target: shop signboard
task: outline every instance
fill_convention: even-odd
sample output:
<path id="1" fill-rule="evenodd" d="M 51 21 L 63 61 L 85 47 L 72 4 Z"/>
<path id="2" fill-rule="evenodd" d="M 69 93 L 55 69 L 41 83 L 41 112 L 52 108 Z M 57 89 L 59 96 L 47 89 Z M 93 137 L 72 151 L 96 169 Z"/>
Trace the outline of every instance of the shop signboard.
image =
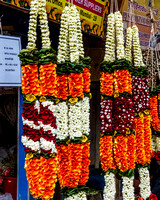
<path id="1" fill-rule="evenodd" d="M 131 3 L 133 2 L 126 0 L 124 0 L 124 2 L 122 5 L 121 9 L 123 16 L 124 24 L 125 28 L 131 24 L 131 20 L 133 25 L 134 23 L 138 26 L 139 30 L 140 42 L 142 49 L 146 49 L 149 45 L 149 40 L 153 41 L 152 45 L 153 45 L 154 48 L 160 41 L 160 33 L 159 35 L 160 29 L 160 5 L 159 0 L 154 0 L 153 11 L 154 17 L 156 21 L 156 26 L 155 33 L 154 37 L 150 38 L 151 30 L 151 21 L 149 15 L 151 7 L 151 0 L 136 0 L 136 2 Z"/>
<path id="2" fill-rule="evenodd" d="M 16 37 L 10 36 L 0 35 L 0 86 L 21 86 L 21 68 L 20 61 L 18 55 L 21 48 L 21 42 L 20 37 Z"/>
<path id="3" fill-rule="evenodd" d="M 46 0 L 47 5 L 46 6 L 48 17 L 53 20 L 59 23 L 62 12 L 66 4 L 71 3 L 72 3 L 76 6 L 79 11 L 82 25 L 82 30 L 87 33 L 95 35 L 103 38 L 104 36 L 104 30 L 105 28 L 108 11 L 109 4 L 109 0 L 60 0 Z M 21 7 L 29 9 L 30 7 L 30 1 L 32 0 L 5 0 L 5 2 L 7 2 L 19 7 Z"/>

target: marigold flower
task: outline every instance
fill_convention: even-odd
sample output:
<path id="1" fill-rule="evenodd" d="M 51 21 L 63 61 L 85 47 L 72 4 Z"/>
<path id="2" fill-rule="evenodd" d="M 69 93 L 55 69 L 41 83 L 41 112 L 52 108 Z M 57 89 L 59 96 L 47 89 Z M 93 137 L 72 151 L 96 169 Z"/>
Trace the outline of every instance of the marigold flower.
<path id="1" fill-rule="evenodd" d="M 116 92 L 121 93 L 126 92 L 131 94 L 132 92 L 132 82 L 131 73 L 127 70 L 118 70 L 114 71 L 114 80 L 115 94 Z"/>
<path id="2" fill-rule="evenodd" d="M 104 172 L 105 170 L 105 172 L 109 169 L 114 169 L 116 168 L 113 157 L 113 137 L 108 135 L 109 136 L 104 136 L 100 138 L 100 155 L 101 165 Z"/>
<path id="3" fill-rule="evenodd" d="M 40 94 L 40 86 L 38 76 L 38 66 L 35 64 L 31 65 L 28 65 L 22 66 L 22 75 L 23 73 L 22 80 L 22 93 L 25 94 L 32 94 L 36 96 L 39 96 Z"/>
<path id="4" fill-rule="evenodd" d="M 91 78 L 90 70 L 89 69 L 85 67 L 83 73 L 82 72 L 83 78 L 83 92 L 85 93 L 89 93 L 90 91 L 90 76 Z"/>
<path id="5" fill-rule="evenodd" d="M 46 95 L 51 96 L 55 96 L 56 98 L 57 93 L 56 88 L 57 84 L 56 75 L 56 64 L 50 63 L 49 64 L 41 65 L 39 70 L 40 72 L 40 86 L 41 94 L 45 96 Z"/>
<path id="6" fill-rule="evenodd" d="M 83 78 L 82 73 L 70 73 L 68 77 L 69 81 L 68 84 L 69 82 L 69 95 L 71 95 L 73 97 L 79 97 L 83 98 L 84 94 L 83 96 Z"/>
<path id="7" fill-rule="evenodd" d="M 142 165 L 146 164 L 145 148 L 144 145 L 144 116 L 140 117 L 135 117 L 135 125 L 136 141 L 136 160 L 137 164 L 142 164 Z"/>
<path id="8" fill-rule="evenodd" d="M 58 73 L 57 78 L 57 98 L 60 99 L 66 100 L 68 95 L 68 78 L 66 74 L 60 75 Z"/>
<path id="9" fill-rule="evenodd" d="M 154 97 L 150 97 L 150 107 L 151 121 L 152 126 L 154 130 L 159 131 L 160 131 L 160 122 L 158 112 L 158 103 L 157 96 L 152 96 Z"/>
<path id="10" fill-rule="evenodd" d="M 150 115 L 144 115 L 144 146 L 146 159 L 146 163 L 147 163 L 149 164 L 151 160 L 151 132 L 150 123 L 151 119 Z"/>
<path id="11" fill-rule="evenodd" d="M 89 161 L 90 153 L 90 143 L 82 143 L 82 148 L 81 146 L 82 150 L 82 161 L 81 166 L 80 179 L 78 184 L 81 185 L 85 185 L 87 182 L 89 178 L 89 171 L 90 159 Z"/>
<path id="12" fill-rule="evenodd" d="M 101 76 L 100 81 L 101 85 L 100 90 L 101 94 L 107 95 L 108 96 L 112 96 L 113 94 L 113 79 L 114 81 L 113 76 L 114 75 L 107 72 L 106 73 L 102 72 L 101 71 Z"/>
<path id="13" fill-rule="evenodd" d="M 133 169 L 134 171 L 135 167 L 135 162 L 136 150 L 136 146 L 135 135 L 133 134 L 131 134 L 127 136 L 127 151 L 128 165 L 128 169 Z"/>
<path id="14" fill-rule="evenodd" d="M 114 156 L 116 164 L 118 168 L 119 169 L 123 172 L 127 170 L 128 169 L 128 165 L 127 150 L 127 136 L 119 135 L 118 136 L 114 138 Z"/>

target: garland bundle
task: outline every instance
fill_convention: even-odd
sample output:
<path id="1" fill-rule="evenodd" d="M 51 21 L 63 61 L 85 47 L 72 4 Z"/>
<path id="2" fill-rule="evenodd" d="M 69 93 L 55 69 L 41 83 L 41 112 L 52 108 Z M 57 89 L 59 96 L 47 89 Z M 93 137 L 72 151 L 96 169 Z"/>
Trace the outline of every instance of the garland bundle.
<path id="1" fill-rule="evenodd" d="M 142 58 L 142 55 L 139 42 L 139 34 L 137 26 L 134 25 L 132 28 L 133 36 L 133 45 L 134 63 L 133 78 L 133 98 L 134 106 L 135 118 L 136 146 L 136 162 L 137 164 L 140 177 L 140 194 L 143 199 L 147 199 L 150 195 L 151 194 L 150 187 L 150 181 L 149 176 L 148 165 L 150 164 L 151 158 L 151 132 L 150 123 L 149 100 L 149 84 L 148 73 L 145 66 L 144 66 Z"/>
<path id="2" fill-rule="evenodd" d="M 38 0 L 33 0 L 31 3 L 29 27 L 28 38 L 28 44 L 27 49 L 22 50 L 19 54 L 19 56 L 22 62 L 22 71 L 23 75 L 22 80 L 22 90 L 24 99 L 23 104 L 23 111 L 22 115 L 23 123 L 23 131 L 22 142 L 24 146 L 26 152 L 26 156 L 25 167 L 26 171 L 27 179 L 29 183 L 30 192 L 34 198 L 41 199 L 49 200 L 53 198 L 54 192 L 55 187 L 57 179 L 57 161 L 56 136 L 57 131 L 56 118 L 56 106 L 54 102 L 56 94 L 56 75 L 55 52 L 50 47 L 49 31 L 47 17 L 46 8 L 46 1 L 44 0 L 36 1 Z M 41 31 L 42 41 L 42 48 L 40 51 L 36 50 L 36 35 L 37 17 L 39 17 Z"/>
<path id="3" fill-rule="evenodd" d="M 101 65 L 100 91 L 101 93 L 101 109 L 100 113 L 101 125 L 100 151 L 100 154 L 101 166 L 105 174 L 104 176 L 105 180 L 105 185 L 103 193 L 103 197 L 105 200 L 109 199 L 111 200 L 115 198 L 116 189 L 115 184 L 115 176 L 113 172 L 116 168 L 113 155 L 113 101 L 113 83 L 114 79 L 113 75 L 113 71 L 111 67 L 112 63 L 115 59 L 115 36 L 114 38 L 115 32 L 115 17 L 113 13 L 112 13 L 108 15 L 107 30 L 104 61 Z"/>
<path id="4" fill-rule="evenodd" d="M 57 144 L 59 167 L 58 175 L 61 188 L 64 195 L 67 199 L 87 199 L 84 191 L 82 191 L 89 177 L 89 168 L 90 160 L 89 162 L 90 150 L 90 143 L 88 139 L 90 130 L 89 117 L 89 113 L 90 109 L 89 105 L 90 91 L 90 58 L 84 58 L 83 42 L 82 41 L 81 25 L 78 11 L 75 6 L 71 5 L 64 8 L 61 19 L 61 26 L 59 39 L 58 54 L 57 78 L 58 90 L 57 97 L 59 101 L 57 105 Z"/>

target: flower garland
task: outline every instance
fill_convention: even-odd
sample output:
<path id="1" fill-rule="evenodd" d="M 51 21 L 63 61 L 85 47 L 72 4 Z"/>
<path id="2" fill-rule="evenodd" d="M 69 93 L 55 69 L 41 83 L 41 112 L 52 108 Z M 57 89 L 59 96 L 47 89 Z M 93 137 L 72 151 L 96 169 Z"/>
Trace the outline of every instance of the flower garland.
<path id="1" fill-rule="evenodd" d="M 132 28 L 130 27 L 127 28 L 126 37 L 126 42 L 125 55 L 126 59 L 130 61 L 131 63 L 132 61 Z"/>
<path id="2" fill-rule="evenodd" d="M 123 177 L 123 183 L 122 181 L 123 186 L 122 189 L 123 199 L 133 200 L 134 198 L 134 192 L 133 181 L 134 177 L 132 176 L 131 178 L 125 177 Z"/>
<path id="3" fill-rule="evenodd" d="M 125 58 L 124 49 L 124 42 L 123 27 L 123 22 L 121 13 L 118 11 L 116 12 L 115 13 L 115 23 L 116 39 L 117 44 L 116 48 L 117 54 L 117 59 L 119 60 Z"/>
<path id="4" fill-rule="evenodd" d="M 101 65 L 100 89 L 101 95 L 101 109 L 100 113 L 101 125 L 100 149 L 100 156 L 101 166 L 105 174 L 104 176 L 105 180 L 105 185 L 103 193 L 103 197 L 105 200 L 109 199 L 111 200 L 115 198 L 116 191 L 115 186 L 115 176 L 113 172 L 116 168 L 113 156 L 113 118 L 112 114 L 113 110 L 113 102 L 112 98 L 113 94 L 113 82 L 114 80 L 113 75 L 113 71 L 111 67 L 111 63 L 115 60 L 115 15 L 112 13 L 108 15 L 107 30 L 106 39 L 104 60 Z"/>
<path id="5" fill-rule="evenodd" d="M 106 173 L 104 177 L 105 181 L 105 185 L 103 193 L 103 198 L 106 199 L 114 200 L 115 198 L 116 189 L 115 184 L 115 175 L 113 173 L 107 172 Z M 109 189 L 111 190 L 108 190 Z"/>
<path id="6" fill-rule="evenodd" d="M 107 29 L 106 40 L 105 49 L 105 53 L 104 60 L 108 62 L 111 62 L 115 60 L 115 37 L 113 37 L 115 34 L 115 25 L 114 27 L 115 21 L 115 15 L 112 13 L 108 15 Z"/>
<path id="7" fill-rule="evenodd" d="M 61 25 L 59 42 L 58 53 L 57 78 L 58 87 L 57 93 L 57 97 L 59 101 L 57 105 L 57 130 L 58 146 L 57 148 L 58 152 L 59 168 L 58 175 L 62 191 L 66 198 L 69 191 L 76 191 L 75 195 L 68 197 L 70 199 L 75 198 L 79 195 L 79 199 L 86 199 L 85 193 L 81 196 L 80 190 L 81 191 L 80 186 L 84 186 L 88 180 L 89 176 L 89 168 L 90 160 L 89 162 L 90 150 L 90 143 L 88 142 L 88 138 L 90 130 L 89 125 L 89 113 L 90 109 L 89 105 L 90 91 L 90 58 L 84 58 L 83 42 L 82 41 L 81 25 L 78 11 L 74 5 L 71 5 L 64 9 L 61 20 Z"/>
<path id="8" fill-rule="evenodd" d="M 142 54 L 139 42 L 139 34 L 138 29 L 136 25 L 135 24 L 132 28 L 133 38 L 133 46 L 134 62 L 134 66 L 139 68 L 137 68 L 133 73 L 133 95 L 135 114 L 135 120 L 136 130 L 135 128 L 136 136 L 136 163 L 138 164 L 138 168 L 140 177 L 140 193 L 142 198 L 145 199 L 149 197 L 151 193 L 150 189 L 150 185 L 149 172 L 147 167 L 146 166 L 150 163 L 151 157 L 151 132 L 150 125 L 149 104 L 149 84 L 148 73 L 145 66 L 144 65 L 142 57 Z"/>
<path id="9" fill-rule="evenodd" d="M 22 50 L 19 54 L 19 56 L 22 62 L 22 71 L 23 75 L 22 80 L 22 90 L 24 97 L 23 112 L 22 116 L 23 122 L 23 131 L 22 142 L 25 148 L 26 153 L 26 159 L 25 166 L 27 178 L 29 185 L 30 191 L 34 198 L 49 200 L 53 198 L 55 188 L 57 179 L 57 158 L 56 153 L 57 151 L 55 141 L 56 143 L 56 130 L 57 128 L 56 123 L 55 110 L 55 105 L 51 96 L 56 96 L 56 65 L 52 63 L 56 61 L 54 49 L 53 51 L 50 47 L 51 43 L 49 37 L 49 32 L 46 9 L 46 0 L 34 0 L 31 2 L 30 17 L 29 29 L 28 36 L 28 44 L 27 49 Z M 36 50 L 36 37 L 37 15 L 39 18 L 41 31 L 42 41 L 42 49 L 39 51 Z M 38 72 L 38 63 L 40 63 L 40 67 Z"/>
<path id="10" fill-rule="evenodd" d="M 30 184 L 29 185 L 30 191 L 34 198 L 40 198 L 45 200 L 49 200 L 52 198 L 53 198 L 55 186 L 56 185 L 57 177 L 56 172 L 57 174 L 57 159 L 56 157 L 54 158 L 45 159 L 45 158 L 41 156 L 40 159 L 34 158 L 32 160 L 33 155 L 32 153 L 29 155 L 27 154 L 26 156 L 25 167 L 27 174 L 27 179 Z M 29 156 L 29 160 L 27 157 Z"/>

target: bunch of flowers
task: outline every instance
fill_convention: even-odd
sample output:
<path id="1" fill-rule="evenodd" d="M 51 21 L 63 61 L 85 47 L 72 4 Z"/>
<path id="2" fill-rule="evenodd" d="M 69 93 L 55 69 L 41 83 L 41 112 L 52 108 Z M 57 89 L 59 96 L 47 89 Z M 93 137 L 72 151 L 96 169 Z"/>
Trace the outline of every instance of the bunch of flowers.
<path id="1" fill-rule="evenodd" d="M 115 198 L 116 189 L 115 188 L 115 176 L 113 172 L 116 168 L 113 155 L 113 118 L 112 114 L 113 110 L 113 84 L 114 82 L 112 64 L 114 60 L 115 62 L 115 17 L 114 13 L 112 13 L 108 15 L 107 29 L 106 39 L 105 52 L 104 60 L 101 65 L 100 89 L 101 95 L 101 109 L 100 113 L 101 125 L 100 151 L 100 154 L 101 166 L 105 174 L 104 176 L 105 178 L 105 185 L 103 193 L 103 197 L 105 200 L 109 199 L 111 200 Z"/>
<path id="2" fill-rule="evenodd" d="M 58 152 L 59 168 L 58 175 L 61 187 L 65 193 L 66 197 L 66 191 L 74 190 L 78 191 L 73 195 L 68 198 L 76 198 L 79 193 L 80 189 L 74 189 L 85 185 L 89 177 L 89 163 L 90 165 L 89 157 L 90 143 L 88 142 L 88 138 L 90 130 L 89 125 L 89 114 L 90 108 L 89 104 L 90 92 L 90 68 L 89 66 L 90 62 L 90 58 L 84 58 L 84 52 L 82 39 L 81 26 L 79 15 L 78 11 L 74 5 L 68 5 L 64 10 L 62 14 L 61 21 L 61 25 L 59 41 L 58 54 L 57 77 L 57 83 L 59 88 L 57 90 L 57 97 L 59 101 L 57 105 L 57 130 L 58 146 L 57 148 Z M 86 196 L 82 197 L 86 199 Z"/>
<path id="3" fill-rule="evenodd" d="M 52 63 L 54 63 L 56 59 L 54 50 L 50 48 L 51 43 L 49 37 L 49 30 L 47 18 L 46 7 L 46 0 L 33 0 L 31 3 L 30 17 L 28 37 L 28 42 L 27 49 L 22 50 L 19 55 L 22 62 L 22 71 L 23 75 L 22 80 L 22 90 L 24 97 L 23 112 L 22 116 L 23 120 L 23 131 L 22 142 L 25 148 L 26 153 L 27 151 L 25 166 L 27 177 L 29 184 L 30 191 L 34 198 L 49 200 L 53 198 L 55 186 L 57 179 L 57 162 L 56 151 L 57 153 L 56 144 L 56 131 L 57 133 L 56 119 L 55 115 L 56 111 L 55 105 L 53 101 L 53 96 L 56 97 L 56 65 Z M 39 17 L 41 31 L 42 45 L 42 49 L 39 51 L 36 50 L 36 35 L 37 17 Z M 40 68 L 38 70 L 38 63 L 40 64 Z"/>
<path id="4" fill-rule="evenodd" d="M 132 28 L 133 40 L 133 47 L 134 63 L 135 69 L 133 72 L 133 97 L 134 103 L 135 117 L 135 121 L 136 129 L 135 127 L 136 137 L 136 163 L 138 164 L 138 168 L 140 177 L 140 193 L 142 198 L 145 199 L 149 197 L 151 192 L 150 189 L 150 185 L 149 172 L 147 167 L 146 166 L 150 163 L 151 157 L 151 135 L 150 122 L 149 103 L 149 87 L 148 72 L 146 68 L 143 63 L 142 54 L 139 42 L 139 34 L 138 29 L 136 25 L 135 24 Z"/>

